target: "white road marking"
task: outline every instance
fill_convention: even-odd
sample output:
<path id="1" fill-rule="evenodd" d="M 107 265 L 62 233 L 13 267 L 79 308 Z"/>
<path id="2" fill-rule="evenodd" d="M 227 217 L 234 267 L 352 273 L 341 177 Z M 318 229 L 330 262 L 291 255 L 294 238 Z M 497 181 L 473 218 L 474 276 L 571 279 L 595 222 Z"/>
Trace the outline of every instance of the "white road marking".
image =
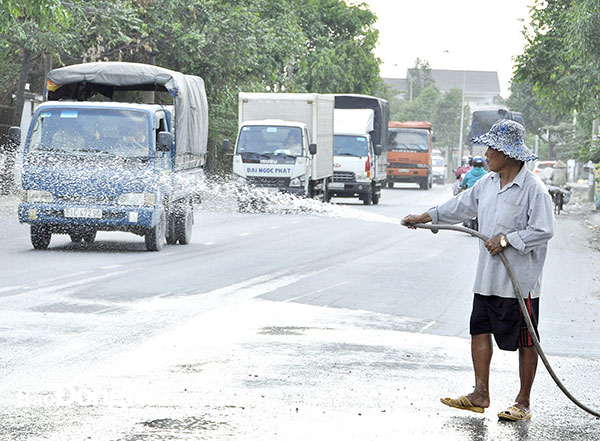
<path id="1" fill-rule="evenodd" d="M 246 232 L 242 233 L 240 233 L 239 236 L 248 236 L 252 233 Z"/>
<path id="2" fill-rule="evenodd" d="M 120 264 L 113 264 L 115 265 L 110 265 L 101 267 L 99 268 L 105 270 L 117 268 L 123 266 Z"/>
<path id="3" fill-rule="evenodd" d="M 206 242 L 202 244 L 204 245 L 213 245 L 217 242 L 211 241 L 210 242 Z"/>

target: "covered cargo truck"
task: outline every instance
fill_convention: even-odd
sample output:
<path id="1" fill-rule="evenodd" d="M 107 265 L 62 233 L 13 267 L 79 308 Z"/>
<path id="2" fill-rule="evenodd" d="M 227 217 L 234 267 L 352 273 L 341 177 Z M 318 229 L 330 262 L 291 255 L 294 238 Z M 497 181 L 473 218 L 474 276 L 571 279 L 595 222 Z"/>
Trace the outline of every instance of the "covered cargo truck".
<path id="1" fill-rule="evenodd" d="M 193 205 L 202 179 L 208 135 L 208 108 L 204 84 L 201 78 L 150 65 L 119 62 L 99 62 L 68 66 L 50 71 L 47 78 L 47 101 L 36 109 L 24 146 L 22 185 L 24 197 L 18 212 L 20 222 L 31 224 L 31 241 L 35 249 L 47 248 L 53 234 L 68 234 L 73 242 L 94 242 L 97 231 L 125 231 L 144 236 L 147 250 L 160 250 L 165 242 L 187 244 L 191 238 L 193 219 Z M 172 105 L 123 102 L 113 101 L 115 94 L 129 91 L 168 92 Z"/>

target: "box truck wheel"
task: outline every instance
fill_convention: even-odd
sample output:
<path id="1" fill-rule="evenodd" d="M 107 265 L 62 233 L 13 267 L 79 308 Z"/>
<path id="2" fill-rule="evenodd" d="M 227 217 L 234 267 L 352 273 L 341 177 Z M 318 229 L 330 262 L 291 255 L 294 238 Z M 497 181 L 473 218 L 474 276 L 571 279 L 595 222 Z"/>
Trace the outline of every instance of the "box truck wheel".
<path id="1" fill-rule="evenodd" d="M 191 203 L 186 203 L 177 213 L 175 216 L 175 235 L 178 242 L 182 245 L 186 245 L 190 243 L 192 234 L 193 218 L 193 207 Z"/>
<path id="2" fill-rule="evenodd" d="M 379 189 L 374 185 L 372 188 L 372 203 L 376 206 L 379 202 L 381 194 L 380 191 L 381 191 L 380 187 Z"/>
<path id="3" fill-rule="evenodd" d="M 33 244 L 34 249 L 47 249 L 51 240 L 51 233 L 42 225 L 31 225 L 30 232 L 31 240 L 32 246 Z"/>
<path id="4" fill-rule="evenodd" d="M 163 248 L 165 240 L 166 230 L 166 225 L 165 214 L 163 213 L 160 218 L 159 222 L 155 227 L 148 229 L 144 237 L 147 250 L 150 251 L 159 251 Z"/>
<path id="5" fill-rule="evenodd" d="M 394 181 L 388 180 L 387 183 L 387 187 L 391 189 L 394 188 Z"/>
<path id="6" fill-rule="evenodd" d="M 363 204 L 366 205 L 371 205 L 373 201 L 372 196 L 372 192 L 367 192 L 369 193 L 364 193 L 362 196 Z"/>
<path id="7" fill-rule="evenodd" d="M 331 201 L 331 195 L 327 179 L 324 179 L 323 184 L 323 202 L 327 203 Z"/>

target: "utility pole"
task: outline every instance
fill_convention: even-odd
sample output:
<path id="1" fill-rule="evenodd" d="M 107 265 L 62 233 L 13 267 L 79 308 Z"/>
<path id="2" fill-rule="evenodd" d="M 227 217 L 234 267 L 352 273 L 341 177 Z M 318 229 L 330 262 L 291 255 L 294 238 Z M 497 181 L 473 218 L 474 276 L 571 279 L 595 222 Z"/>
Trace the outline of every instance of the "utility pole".
<path id="1" fill-rule="evenodd" d="M 460 121 L 459 144 L 459 153 L 458 160 L 460 164 L 460 162 L 463 156 L 463 140 L 464 118 L 465 95 L 466 83 L 466 72 L 467 71 L 463 70 L 463 84 L 462 89 L 461 112 Z"/>

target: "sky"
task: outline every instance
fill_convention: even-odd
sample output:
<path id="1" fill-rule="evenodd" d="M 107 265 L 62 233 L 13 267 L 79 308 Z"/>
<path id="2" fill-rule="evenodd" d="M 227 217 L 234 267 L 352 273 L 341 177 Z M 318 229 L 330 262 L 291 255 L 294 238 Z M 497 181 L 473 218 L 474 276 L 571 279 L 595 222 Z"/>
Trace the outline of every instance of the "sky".
<path id="1" fill-rule="evenodd" d="M 431 69 L 497 71 L 499 76 L 501 95 L 506 99 L 509 95 L 509 82 L 512 76 L 514 61 L 514 57 L 521 54 L 526 43 L 521 31 L 529 21 L 529 6 L 532 0 L 353 0 L 348 3 L 355 4 L 366 3 L 378 18 L 375 28 L 379 30 L 379 42 L 375 50 L 375 55 L 382 60 L 381 77 L 406 78 L 407 69 L 414 66 L 416 58 L 428 61 Z"/>

